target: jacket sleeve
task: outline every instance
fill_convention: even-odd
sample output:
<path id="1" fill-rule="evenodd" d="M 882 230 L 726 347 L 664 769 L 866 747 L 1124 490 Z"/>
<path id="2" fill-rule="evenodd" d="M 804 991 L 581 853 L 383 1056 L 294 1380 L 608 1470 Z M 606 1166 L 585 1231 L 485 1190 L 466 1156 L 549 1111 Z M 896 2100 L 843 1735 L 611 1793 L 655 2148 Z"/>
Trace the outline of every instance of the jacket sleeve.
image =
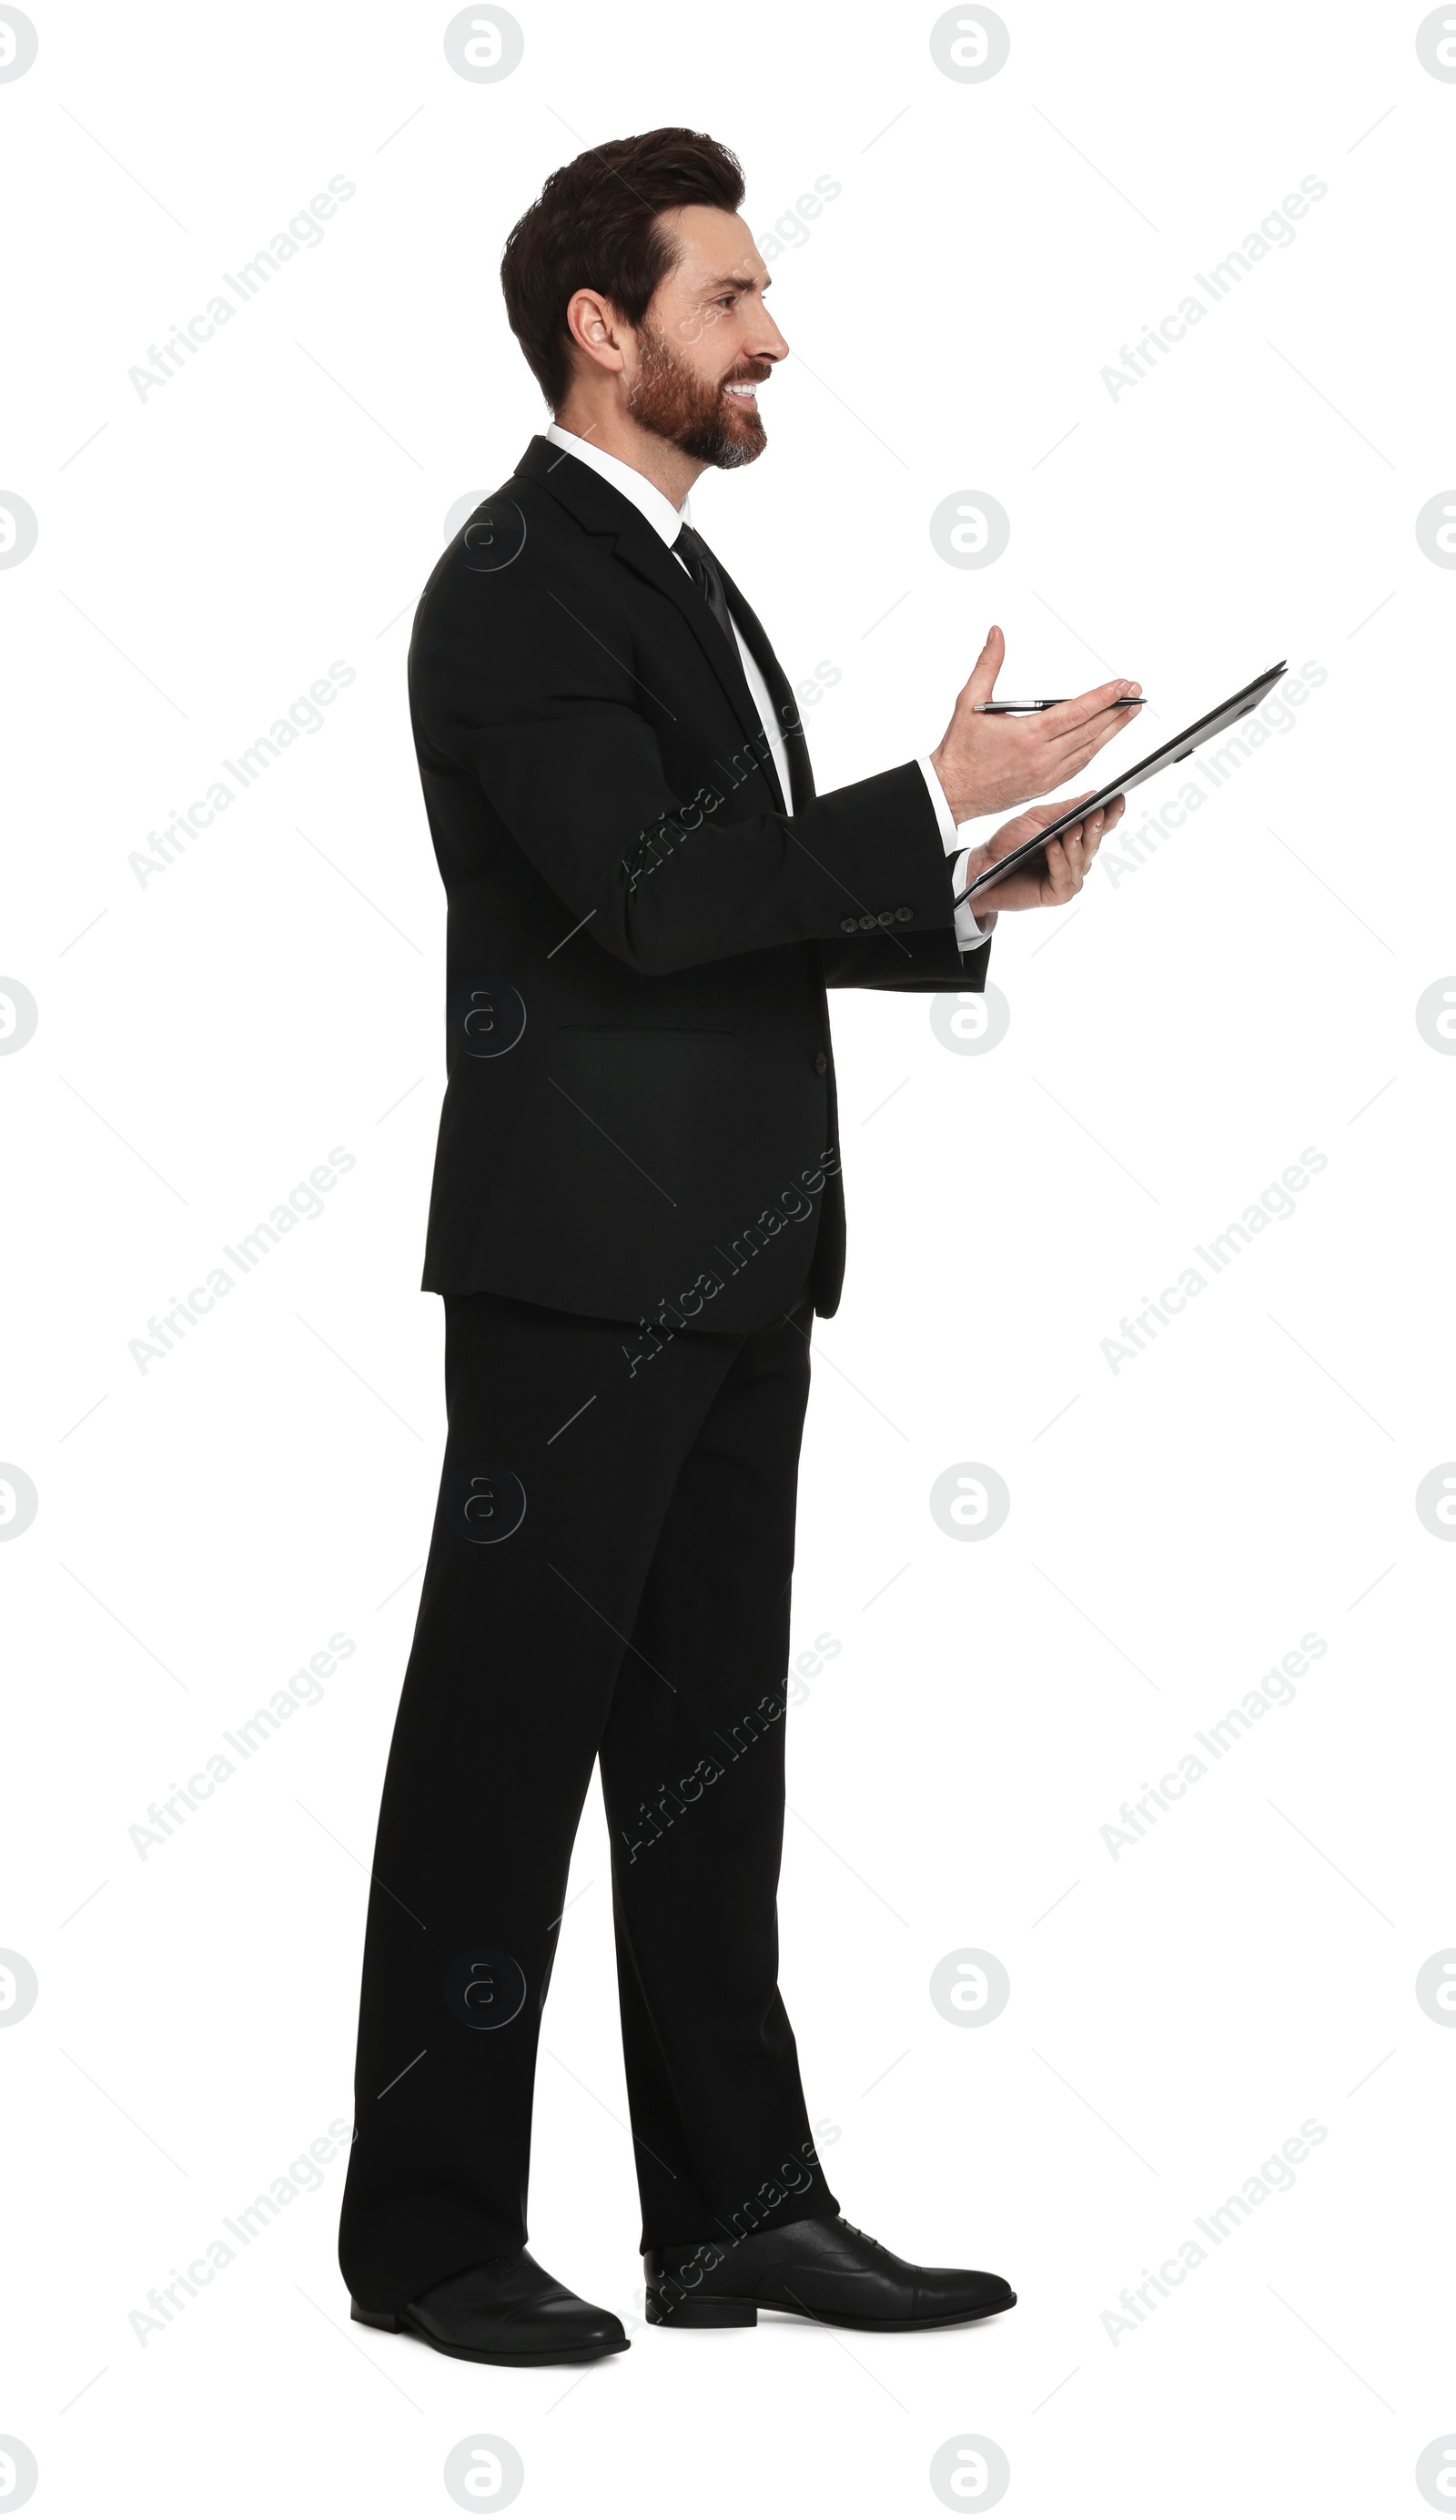
<path id="1" fill-rule="evenodd" d="M 957 960 L 945 861 L 934 811 L 913 760 L 826 794 L 796 815 L 762 809 L 763 787 L 746 738 L 736 751 L 709 751 L 670 782 L 656 730 L 643 711 L 626 624 L 604 615 L 600 591 L 544 568 L 476 572 L 448 553 L 423 598 L 410 650 L 411 697 L 425 776 L 474 778 L 505 831 L 600 949 L 643 973 L 661 974 L 763 949 L 814 940 L 872 942 L 885 974 L 915 969 L 917 940 Z"/>
<path id="2" fill-rule="evenodd" d="M 989 937 L 975 952 L 962 954 L 951 926 L 942 932 L 922 931 L 907 936 L 908 957 L 897 955 L 881 938 L 868 936 L 824 945 L 821 950 L 825 981 L 829 987 L 876 989 L 914 993 L 979 992 L 984 990 L 993 938 Z"/>

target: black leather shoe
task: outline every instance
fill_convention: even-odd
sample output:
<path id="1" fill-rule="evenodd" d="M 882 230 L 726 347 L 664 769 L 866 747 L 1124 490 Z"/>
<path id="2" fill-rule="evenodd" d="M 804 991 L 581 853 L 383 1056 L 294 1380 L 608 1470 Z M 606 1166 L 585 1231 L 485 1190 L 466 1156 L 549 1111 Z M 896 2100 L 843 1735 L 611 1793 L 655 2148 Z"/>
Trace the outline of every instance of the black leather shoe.
<path id="1" fill-rule="evenodd" d="M 1015 2306 L 1017 2296 L 1001 2276 L 964 2270 L 921 2268 L 904 2261 L 838 2216 L 803 2220 L 738 2239 L 648 2251 L 645 2256 L 647 2323 L 683 2328 L 754 2325 L 759 2308 L 791 2312 L 827 2324 L 889 2332 L 934 2328 L 980 2319 Z"/>
<path id="2" fill-rule="evenodd" d="M 550 2277 L 523 2248 L 466 2270 L 430 2288 L 399 2312 L 371 2310 L 351 2301 L 353 2320 L 393 2332 L 407 2332 L 444 2355 L 476 2362 L 523 2366 L 590 2361 L 627 2348 L 629 2341 L 614 2315 L 584 2302 Z"/>

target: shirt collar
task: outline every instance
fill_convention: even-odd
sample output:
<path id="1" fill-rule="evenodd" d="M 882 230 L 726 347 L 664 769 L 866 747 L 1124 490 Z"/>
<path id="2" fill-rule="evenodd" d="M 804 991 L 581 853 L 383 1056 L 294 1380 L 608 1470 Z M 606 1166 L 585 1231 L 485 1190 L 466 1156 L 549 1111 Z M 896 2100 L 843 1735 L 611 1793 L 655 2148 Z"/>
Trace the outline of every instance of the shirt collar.
<path id="1" fill-rule="evenodd" d="M 591 441 L 553 423 L 545 432 L 547 441 L 572 455 L 605 479 L 633 504 L 670 550 L 683 526 L 691 524 L 690 502 L 686 497 L 678 510 L 646 476 L 617 457 L 594 445 Z"/>

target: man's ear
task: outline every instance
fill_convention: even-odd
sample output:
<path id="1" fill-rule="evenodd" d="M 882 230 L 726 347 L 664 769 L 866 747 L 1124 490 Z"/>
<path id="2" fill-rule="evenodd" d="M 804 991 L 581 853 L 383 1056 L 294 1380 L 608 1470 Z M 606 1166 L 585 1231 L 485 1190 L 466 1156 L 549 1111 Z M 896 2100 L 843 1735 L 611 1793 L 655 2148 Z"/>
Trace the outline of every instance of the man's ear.
<path id="1" fill-rule="evenodd" d="M 566 311 L 567 329 L 577 360 L 608 374 L 620 374 L 627 363 L 622 337 L 627 329 L 611 301 L 595 290 L 583 288 L 573 292 Z"/>

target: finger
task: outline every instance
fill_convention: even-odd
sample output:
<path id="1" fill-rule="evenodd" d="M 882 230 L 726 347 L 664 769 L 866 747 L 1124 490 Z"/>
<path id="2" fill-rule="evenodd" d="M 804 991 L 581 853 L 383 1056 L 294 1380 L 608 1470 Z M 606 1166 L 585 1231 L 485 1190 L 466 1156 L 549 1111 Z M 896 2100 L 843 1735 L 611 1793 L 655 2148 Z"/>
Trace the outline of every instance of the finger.
<path id="1" fill-rule="evenodd" d="M 1054 902 L 1061 902 L 1069 897 L 1074 885 L 1064 836 L 1047 843 L 1046 858 L 1049 889 Z"/>
<path id="2" fill-rule="evenodd" d="M 1054 758 L 1059 764 L 1061 777 L 1070 776 L 1122 731 L 1122 711 L 1109 716 L 1102 716 L 1070 730 L 1063 737 L 1054 740 Z"/>
<path id="3" fill-rule="evenodd" d="M 1129 713 L 1114 705 L 1119 700 L 1141 693 L 1141 684 L 1120 677 L 1057 705 L 1055 709 L 1042 713 L 1041 728 L 1055 738 L 1083 726 L 1106 711 L 1112 711 L 1115 722 L 1119 721 Z"/>
<path id="4" fill-rule="evenodd" d="M 993 624 L 961 697 L 973 705 L 985 702 L 993 698 L 996 679 L 1004 658 L 1005 641 L 999 626 Z"/>
<path id="5" fill-rule="evenodd" d="M 1097 791 L 1088 789 L 1080 795 L 1054 800 L 1050 804 L 1028 807 L 1024 818 L 1028 824 L 1046 825 L 1057 821 L 1075 806 L 1084 802 Z"/>
<path id="6" fill-rule="evenodd" d="M 1107 806 L 1098 808 L 1075 827 L 1075 835 L 1080 845 L 1080 873 L 1083 878 L 1096 855 L 1105 836 L 1120 818 L 1124 800 L 1119 797 Z"/>
<path id="7" fill-rule="evenodd" d="M 1052 804 L 1028 804 L 1021 816 L 1021 822 L 1025 822 L 1027 832 L 1044 831 L 1047 822 L 1060 822 L 1064 814 L 1069 814 L 1074 804 L 1080 804 L 1080 796 L 1056 796 Z M 1088 788 L 1088 797 L 1094 792 Z"/>
<path id="8" fill-rule="evenodd" d="M 1055 740 L 1051 748 L 1051 759 L 1060 777 L 1065 779 L 1074 775 L 1109 742 L 1120 731 L 1117 725 L 1104 718 L 1069 732 L 1066 736 Z"/>
<path id="9" fill-rule="evenodd" d="M 1078 737 L 1071 740 L 1070 748 L 1063 746 L 1054 754 L 1046 769 L 1047 779 L 1058 784 L 1083 773 L 1116 731 L 1113 729 L 1110 733 L 1085 731 Z"/>

